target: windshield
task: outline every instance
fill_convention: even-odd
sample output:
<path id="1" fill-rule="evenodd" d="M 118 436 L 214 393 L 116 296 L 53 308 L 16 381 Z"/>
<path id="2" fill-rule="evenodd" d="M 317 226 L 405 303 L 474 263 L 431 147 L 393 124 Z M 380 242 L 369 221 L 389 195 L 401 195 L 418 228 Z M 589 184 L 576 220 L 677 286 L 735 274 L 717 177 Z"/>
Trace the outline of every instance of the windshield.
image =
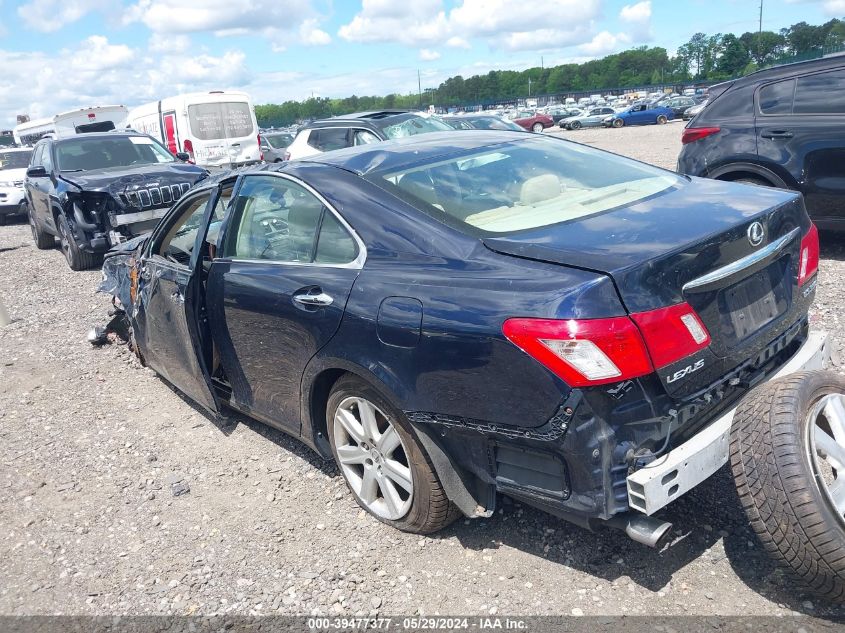
<path id="1" fill-rule="evenodd" d="M 6 152 L 0 151 L 0 170 L 19 169 L 28 167 L 32 152 L 28 151 Z"/>
<path id="2" fill-rule="evenodd" d="M 408 118 L 396 123 L 385 125 L 382 130 L 387 138 L 392 139 L 402 138 L 419 134 L 442 131 L 450 131 L 454 129 L 446 123 L 434 117 L 422 117 L 411 114 Z M 393 121 L 396 118 L 392 117 L 385 122 Z"/>
<path id="3" fill-rule="evenodd" d="M 271 148 L 278 149 L 284 149 L 290 145 L 293 140 L 293 136 L 288 134 L 276 134 L 274 135 L 265 135 L 262 137 L 268 144 Z"/>
<path id="4" fill-rule="evenodd" d="M 405 169 L 375 173 L 371 178 L 427 213 L 452 223 L 456 221 L 485 233 L 508 233 L 580 219 L 624 205 L 630 205 L 661 192 L 681 182 L 680 177 L 666 171 L 585 146 L 556 139 L 532 137 L 523 141 L 514 141 L 455 155 Z"/>
<path id="5" fill-rule="evenodd" d="M 511 121 L 493 116 L 488 117 L 476 117 L 470 118 L 471 124 L 477 129 L 504 130 L 525 131 L 523 128 Z"/>
<path id="6" fill-rule="evenodd" d="M 162 146 L 149 137 L 141 136 L 120 136 L 115 138 L 99 137 L 89 138 L 81 137 L 62 141 L 56 144 L 55 149 L 57 168 L 61 171 L 83 171 L 119 167 L 124 167 L 174 162 L 174 157 Z"/>

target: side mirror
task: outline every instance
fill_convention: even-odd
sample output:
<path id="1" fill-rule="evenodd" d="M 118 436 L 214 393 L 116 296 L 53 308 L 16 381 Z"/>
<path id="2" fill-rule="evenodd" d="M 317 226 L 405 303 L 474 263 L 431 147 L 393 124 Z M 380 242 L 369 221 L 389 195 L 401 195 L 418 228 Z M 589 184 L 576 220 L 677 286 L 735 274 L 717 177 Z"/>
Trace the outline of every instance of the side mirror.
<path id="1" fill-rule="evenodd" d="M 30 166 L 26 172 L 26 176 L 32 178 L 39 178 L 48 176 L 47 172 L 44 166 Z"/>
<path id="2" fill-rule="evenodd" d="M 271 148 L 267 145 L 261 145 L 260 147 L 260 151 L 265 152 L 267 152 L 271 150 Z"/>
<path id="3" fill-rule="evenodd" d="M 186 152 L 177 152 L 175 155 L 177 159 L 183 162 L 187 162 L 190 158 L 190 155 Z"/>

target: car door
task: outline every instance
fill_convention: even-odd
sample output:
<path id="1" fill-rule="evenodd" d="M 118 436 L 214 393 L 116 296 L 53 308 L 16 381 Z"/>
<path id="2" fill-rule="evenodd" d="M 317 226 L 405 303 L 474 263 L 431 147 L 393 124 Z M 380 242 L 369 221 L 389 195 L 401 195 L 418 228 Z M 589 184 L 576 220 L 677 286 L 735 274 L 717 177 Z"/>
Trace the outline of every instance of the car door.
<path id="1" fill-rule="evenodd" d="M 141 263 L 138 308 L 136 319 L 136 341 L 148 365 L 203 408 L 210 412 L 218 411 L 217 399 L 211 389 L 206 353 L 200 334 L 200 319 L 203 311 L 202 256 L 208 252 L 205 236 L 212 219 L 217 222 L 222 218 L 214 216 L 215 189 L 206 189 L 183 197 L 156 229 Z M 217 214 L 223 213 L 218 207 Z"/>
<path id="2" fill-rule="evenodd" d="M 785 170 L 804 194 L 807 208 L 814 219 L 844 222 L 845 218 L 845 115 L 845 70 L 839 70 L 809 74 L 762 86 L 757 93 L 758 106 L 756 112 L 757 149 L 759 158 L 782 174 Z"/>
<path id="3" fill-rule="evenodd" d="M 36 146 L 31 167 L 44 167 L 47 175 L 38 177 L 26 176 L 27 190 L 30 196 L 30 201 L 34 215 L 41 226 L 50 228 L 54 232 L 56 232 L 55 222 L 51 213 L 50 198 L 53 187 L 51 169 L 52 171 L 52 160 L 50 160 L 50 148 L 48 142 L 43 142 Z"/>
<path id="4" fill-rule="evenodd" d="M 210 326 L 226 378 L 231 386 L 231 405 L 279 427 L 298 434 L 300 421 L 300 382 L 306 364 L 331 338 L 338 329 L 352 285 L 361 268 L 365 253 L 363 245 L 336 212 L 308 185 L 288 175 L 275 173 L 243 175 L 236 192 L 219 247 L 220 256 L 210 266 L 207 294 Z"/>

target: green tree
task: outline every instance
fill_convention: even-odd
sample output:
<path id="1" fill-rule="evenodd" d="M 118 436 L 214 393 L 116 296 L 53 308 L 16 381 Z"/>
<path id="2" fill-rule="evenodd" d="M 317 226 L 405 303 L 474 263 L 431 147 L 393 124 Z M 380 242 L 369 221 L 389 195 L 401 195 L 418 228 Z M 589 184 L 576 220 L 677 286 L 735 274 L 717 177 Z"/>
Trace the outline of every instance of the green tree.
<path id="1" fill-rule="evenodd" d="M 725 34 L 722 39 L 722 52 L 716 66 L 717 72 L 724 78 L 733 77 L 741 74 L 750 61 L 751 57 L 741 40 L 732 34 Z"/>

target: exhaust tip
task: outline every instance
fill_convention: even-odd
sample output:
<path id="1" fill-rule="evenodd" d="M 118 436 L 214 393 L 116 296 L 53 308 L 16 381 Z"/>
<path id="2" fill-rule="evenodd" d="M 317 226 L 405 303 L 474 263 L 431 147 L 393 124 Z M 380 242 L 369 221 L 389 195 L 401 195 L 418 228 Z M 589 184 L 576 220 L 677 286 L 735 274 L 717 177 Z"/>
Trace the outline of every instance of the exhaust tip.
<path id="1" fill-rule="evenodd" d="M 637 514 L 629 514 L 612 518 L 606 523 L 612 527 L 623 530 L 631 539 L 655 549 L 662 549 L 668 541 L 671 534 L 672 524 L 649 516 Z"/>

